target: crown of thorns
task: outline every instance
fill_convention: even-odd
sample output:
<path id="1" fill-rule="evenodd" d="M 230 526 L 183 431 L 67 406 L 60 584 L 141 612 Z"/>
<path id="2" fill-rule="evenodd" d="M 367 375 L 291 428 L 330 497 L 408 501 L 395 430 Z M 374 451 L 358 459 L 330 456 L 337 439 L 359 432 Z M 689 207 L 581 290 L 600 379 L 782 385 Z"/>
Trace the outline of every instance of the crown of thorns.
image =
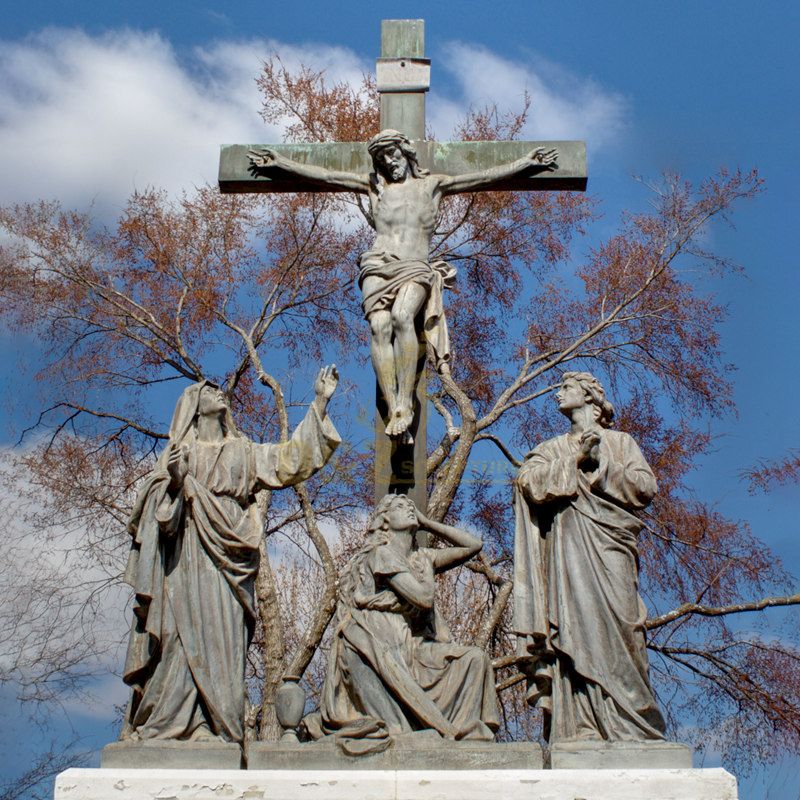
<path id="1" fill-rule="evenodd" d="M 372 156 L 389 146 L 399 146 L 403 145 L 411 149 L 411 142 L 405 135 L 398 131 L 390 129 L 386 129 L 372 137 L 367 144 L 368 152 Z"/>

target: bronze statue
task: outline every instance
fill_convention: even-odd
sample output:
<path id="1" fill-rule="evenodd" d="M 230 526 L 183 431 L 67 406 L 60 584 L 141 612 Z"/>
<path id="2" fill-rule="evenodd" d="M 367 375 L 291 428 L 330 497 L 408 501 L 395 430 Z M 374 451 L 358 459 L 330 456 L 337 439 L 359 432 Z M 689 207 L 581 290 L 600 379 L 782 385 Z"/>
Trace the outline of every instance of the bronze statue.
<path id="1" fill-rule="evenodd" d="M 499 725 L 493 672 L 488 654 L 478 647 L 452 643 L 444 621 L 434 608 L 434 575 L 462 564 L 481 550 L 481 540 L 464 531 L 427 519 L 406 495 L 384 495 L 371 519 L 365 543 L 346 568 L 341 578 L 335 631 L 318 714 L 305 721 L 311 736 L 333 735 L 352 756 L 385 749 L 395 736 L 423 730 L 438 732 L 443 738 L 492 740 Z M 443 539 L 447 546 L 436 548 L 415 548 L 415 531 L 423 529 Z"/>
<path id="2" fill-rule="evenodd" d="M 430 247 L 440 201 L 446 195 L 477 190 L 486 185 L 526 171 L 548 171 L 556 169 L 557 151 L 538 148 L 516 161 L 477 172 L 455 175 L 431 174 L 418 164 L 416 152 L 407 137 L 398 131 L 387 129 L 372 137 L 367 146 L 373 162 L 373 172 L 367 175 L 335 171 L 294 161 L 268 148 L 250 152 L 251 170 L 256 173 L 274 168 L 320 183 L 368 195 L 370 203 L 369 221 L 377 233 L 373 247 L 361 256 L 358 282 L 362 292 L 362 309 L 371 329 L 371 356 L 377 380 L 388 407 L 387 434 L 396 438 L 405 435 L 414 417 L 413 400 L 419 348 L 414 320 L 422 313 L 424 335 L 432 347 L 437 370 L 448 370 L 449 340 L 442 302 L 443 289 L 455 280 L 455 268 L 442 261 L 430 262 Z"/>

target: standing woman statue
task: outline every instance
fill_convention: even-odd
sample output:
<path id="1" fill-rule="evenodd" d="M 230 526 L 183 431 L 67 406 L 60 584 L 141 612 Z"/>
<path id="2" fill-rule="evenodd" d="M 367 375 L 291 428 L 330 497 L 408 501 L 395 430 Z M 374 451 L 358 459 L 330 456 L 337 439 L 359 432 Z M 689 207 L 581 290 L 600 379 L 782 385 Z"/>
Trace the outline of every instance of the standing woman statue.
<path id="1" fill-rule="evenodd" d="M 254 586 L 263 527 L 255 496 L 260 489 L 280 489 L 305 480 L 326 464 L 341 440 L 325 411 L 339 379 L 335 367 L 324 367 L 316 378 L 314 401 L 290 440 L 280 444 L 256 444 L 238 433 L 222 390 L 204 380 L 186 388 L 174 411 L 167 446 L 139 494 L 128 526 L 133 542 L 125 580 L 134 588 L 134 617 L 123 678 L 133 691 L 121 736 L 123 740 L 161 739 L 242 741 L 245 706 L 244 674 L 246 654 L 255 624 Z"/>
<path id="2" fill-rule="evenodd" d="M 431 241 L 441 198 L 448 195 L 476 190 L 490 183 L 527 171 L 550 171 L 557 168 L 557 151 L 538 148 L 516 161 L 477 172 L 458 175 L 431 174 L 419 165 L 416 151 L 406 136 L 396 130 L 385 129 L 366 144 L 373 163 L 373 173 L 365 174 L 335 171 L 297 162 L 267 148 L 249 152 L 252 172 L 257 175 L 272 169 L 278 169 L 326 185 L 368 195 L 370 204 L 369 220 L 376 233 L 373 247 L 361 256 L 358 282 L 362 292 L 362 308 L 371 332 L 371 355 L 377 381 L 388 406 L 387 435 L 397 437 L 406 435 L 414 415 L 413 400 L 419 351 L 415 321 L 422 312 L 422 327 L 427 341 L 432 345 L 436 370 L 448 369 L 449 341 L 442 300 L 443 289 L 451 286 L 455 278 L 455 268 L 442 261 L 430 263 Z"/>
<path id="3" fill-rule="evenodd" d="M 517 635 L 518 654 L 527 658 L 528 701 L 545 711 L 545 734 L 550 742 L 569 740 L 663 740 L 665 725 L 649 681 L 645 636 L 646 610 L 638 594 L 638 562 L 637 535 L 643 525 L 634 512 L 647 507 L 656 491 L 656 480 L 633 438 L 626 433 L 608 429 L 614 413 L 598 380 L 587 372 L 566 372 L 556 395 L 559 410 L 571 420 L 570 432 L 541 443 L 526 459 L 515 481 L 514 503 L 516 519 L 513 628 Z"/>

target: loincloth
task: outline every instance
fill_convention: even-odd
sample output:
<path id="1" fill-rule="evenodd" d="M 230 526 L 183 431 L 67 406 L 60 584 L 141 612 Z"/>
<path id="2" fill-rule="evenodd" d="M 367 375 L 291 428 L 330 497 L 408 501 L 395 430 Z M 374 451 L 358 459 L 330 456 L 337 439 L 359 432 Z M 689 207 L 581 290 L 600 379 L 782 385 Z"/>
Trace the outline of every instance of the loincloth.
<path id="1" fill-rule="evenodd" d="M 425 338 L 432 346 L 437 370 L 450 358 L 449 336 L 443 305 L 443 290 L 452 287 L 455 281 L 456 269 L 445 261 L 428 262 L 414 259 L 403 260 L 393 254 L 382 251 L 366 251 L 361 257 L 358 284 L 362 292 L 362 309 L 367 320 L 376 311 L 391 310 L 401 288 L 411 283 L 416 283 L 427 290 L 428 296 L 423 311 L 423 327 Z M 380 278 L 381 282 L 367 294 L 363 294 L 363 284 L 366 277 Z"/>

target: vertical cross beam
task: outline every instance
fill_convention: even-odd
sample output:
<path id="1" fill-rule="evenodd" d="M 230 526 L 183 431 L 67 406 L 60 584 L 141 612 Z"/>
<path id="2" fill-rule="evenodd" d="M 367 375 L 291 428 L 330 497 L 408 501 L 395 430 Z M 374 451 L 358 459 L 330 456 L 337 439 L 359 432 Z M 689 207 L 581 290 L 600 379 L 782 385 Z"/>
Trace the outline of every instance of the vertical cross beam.
<path id="1" fill-rule="evenodd" d="M 424 20 L 383 20 L 381 27 L 381 55 L 376 64 L 377 88 L 380 94 L 380 127 L 398 129 L 412 140 L 421 141 L 425 135 L 425 96 L 430 84 L 430 60 L 424 57 Z M 388 492 L 406 493 L 424 514 L 427 509 L 426 468 L 427 450 L 427 401 L 425 359 L 426 351 L 422 331 L 417 330 L 420 343 L 417 370 L 414 419 L 409 429 L 413 444 L 385 435 L 385 424 L 388 419 L 387 405 L 379 388 L 376 384 L 375 457 L 375 502 Z"/>
<path id="2" fill-rule="evenodd" d="M 424 20 L 383 20 L 381 26 L 381 56 L 376 63 L 376 81 L 380 99 L 380 129 L 390 128 L 403 132 L 410 140 L 425 140 L 425 95 L 430 85 L 430 60 L 424 57 Z"/>

